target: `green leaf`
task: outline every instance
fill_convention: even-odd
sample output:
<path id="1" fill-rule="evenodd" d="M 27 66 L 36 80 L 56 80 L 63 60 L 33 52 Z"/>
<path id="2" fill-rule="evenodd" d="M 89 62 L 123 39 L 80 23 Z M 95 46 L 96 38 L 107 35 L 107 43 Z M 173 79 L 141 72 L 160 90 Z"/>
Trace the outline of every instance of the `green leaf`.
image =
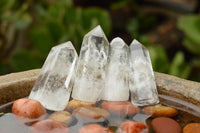
<path id="1" fill-rule="evenodd" d="M 18 29 L 22 29 L 26 28 L 30 25 L 32 21 L 32 17 L 27 13 L 24 13 L 21 17 L 14 22 L 14 24 L 17 30 Z"/>
<path id="2" fill-rule="evenodd" d="M 200 45 L 200 15 L 186 15 L 188 16 L 184 16 L 179 19 L 178 24 L 178 28 L 184 32 L 186 36 L 186 37 L 190 38 L 193 42 Z"/>
<path id="3" fill-rule="evenodd" d="M 51 47 L 53 47 L 56 42 L 54 42 L 50 34 L 49 33 L 48 29 L 44 26 L 45 27 L 37 27 L 36 29 L 36 27 L 31 30 L 31 42 L 34 47 L 35 48 L 41 52 L 42 53 L 46 54 L 50 51 Z"/>
<path id="4" fill-rule="evenodd" d="M 56 2 L 58 3 L 55 3 L 49 6 L 49 8 L 46 15 L 48 15 L 45 17 L 50 18 L 51 18 L 55 20 L 60 20 L 61 21 L 64 15 L 66 8 L 65 10 L 66 6 L 66 5 L 62 3 Z"/>
<path id="5" fill-rule="evenodd" d="M 104 10 L 95 8 L 89 8 L 84 10 L 83 11 L 83 18 L 82 23 L 83 21 L 83 26 L 87 29 L 91 29 L 98 25 L 102 25 L 101 26 L 104 31 L 106 35 L 109 35 L 111 31 L 111 22 L 109 14 Z"/>
<path id="6" fill-rule="evenodd" d="M 200 43 L 196 43 L 192 40 L 189 38 L 185 37 L 183 41 L 183 44 L 187 49 L 188 50 L 193 53 L 196 54 L 200 54 Z"/>
<path id="7" fill-rule="evenodd" d="M 129 31 L 133 38 L 138 38 L 139 34 L 138 32 L 139 28 L 139 23 L 137 19 L 134 18 L 130 20 L 127 25 L 127 30 Z"/>
<path id="8" fill-rule="evenodd" d="M 152 47 L 148 47 L 150 53 L 152 65 L 153 66 L 153 70 L 156 71 L 160 72 L 167 73 L 169 68 L 169 63 L 166 52 L 164 48 L 160 46 L 150 46 Z"/>
<path id="9" fill-rule="evenodd" d="M 111 9 L 114 10 L 118 10 L 124 8 L 128 7 L 126 6 L 131 6 L 135 7 L 136 6 L 136 2 L 133 0 L 123 0 L 114 2 L 113 3 L 111 6 Z"/>
<path id="10" fill-rule="evenodd" d="M 5 21 L 12 22 L 13 23 L 22 17 L 23 17 L 23 14 L 26 14 L 27 8 L 28 10 L 28 6 L 25 2 L 20 8 L 14 11 L 12 11 L 8 10 L 6 13 L 2 14 L 1 19 L 3 19 Z"/>
<path id="11" fill-rule="evenodd" d="M 2 14 L 8 11 L 15 5 L 16 1 L 17 0 L 0 0 L 0 13 Z"/>
<path id="12" fill-rule="evenodd" d="M 2 75 L 6 74 L 10 72 L 8 65 L 4 64 L 5 63 L 0 63 L 0 75 Z"/>
<path id="13" fill-rule="evenodd" d="M 200 68 L 200 57 L 194 57 L 193 59 L 192 57 L 191 66 L 198 68 Z"/>
<path id="14" fill-rule="evenodd" d="M 47 21 L 46 22 L 46 26 L 50 35 L 51 35 L 51 37 L 54 41 L 55 42 L 59 42 L 59 41 L 64 33 L 64 29 L 63 31 L 64 28 L 59 22 L 51 20 Z"/>
<path id="15" fill-rule="evenodd" d="M 21 71 L 28 70 L 32 69 L 39 68 L 41 67 L 44 61 L 44 57 L 43 59 L 40 54 L 37 52 L 31 52 L 24 50 L 22 50 L 17 52 L 12 56 L 11 61 L 11 65 L 15 72 L 16 71 Z"/>
<path id="16" fill-rule="evenodd" d="M 73 27 L 74 29 L 77 23 L 81 23 L 80 19 L 79 21 L 79 16 L 81 16 L 82 10 L 81 12 L 79 8 L 75 8 L 72 6 L 66 6 L 63 18 L 63 24 L 66 25 L 67 28 L 72 28 Z"/>
<path id="17" fill-rule="evenodd" d="M 179 52 L 181 51 L 177 52 L 172 61 L 171 66 L 170 64 L 169 74 L 177 76 L 181 78 L 188 78 L 189 75 L 191 71 L 191 66 L 190 66 L 186 63 L 185 62 L 184 56 L 183 52 Z"/>
<path id="18" fill-rule="evenodd" d="M 115 2 L 111 5 L 111 9 L 114 10 L 125 8 L 127 5 L 128 3 L 129 5 L 128 1 L 129 3 L 129 0 L 122 0 L 124 1 Z"/>

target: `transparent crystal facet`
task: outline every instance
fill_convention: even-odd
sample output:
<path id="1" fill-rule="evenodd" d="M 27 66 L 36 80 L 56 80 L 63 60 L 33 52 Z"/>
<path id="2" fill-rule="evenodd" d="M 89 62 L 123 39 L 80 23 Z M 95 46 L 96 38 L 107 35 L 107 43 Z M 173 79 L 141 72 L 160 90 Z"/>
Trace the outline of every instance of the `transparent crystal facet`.
<path id="1" fill-rule="evenodd" d="M 132 103 L 136 105 L 141 106 L 152 104 L 155 104 L 159 102 L 157 90 L 156 86 L 155 81 L 154 75 L 151 62 L 149 53 L 147 49 L 141 44 L 136 40 L 133 40 L 133 41 L 130 46 L 130 75 L 129 85 L 131 93 L 131 99 Z"/>
<path id="2" fill-rule="evenodd" d="M 73 98 L 78 100 L 91 102 L 95 102 L 101 99 L 102 95 L 102 92 L 104 88 L 105 83 L 105 74 L 107 61 L 107 57 L 109 48 L 109 44 L 105 35 L 103 31 L 100 26 L 98 26 L 95 28 L 87 34 L 84 37 L 79 57 L 74 85 L 72 95 Z"/>
<path id="3" fill-rule="evenodd" d="M 78 56 L 71 42 L 67 42 L 62 44 L 61 44 L 52 48 L 43 66 L 34 86 L 29 97 L 29 98 L 34 99 L 40 101 L 43 106 L 48 109 L 57 111 L 60 110 L 64 110 L 69 100 L 71 92 L 73 79 L 72 79 L 74 75 L 76 64 L 78 57 Z"/>
<path id="4" fill-rule="evenodd" d="M 114 101 L 127 101 L 129 98 L 129 87 L 128 83 L 129 77 L 128 79 L 129 71 L 129 66 L 128 62 L 129 60 L 128 56 L 129 50 L 128 46 L 122 39 L 117 37 L 112 40 L 110 46 L 108 61 L 108 66 L 107 70 L 106 77 L 105 89 L 103 95 L 103 100 Z"/>

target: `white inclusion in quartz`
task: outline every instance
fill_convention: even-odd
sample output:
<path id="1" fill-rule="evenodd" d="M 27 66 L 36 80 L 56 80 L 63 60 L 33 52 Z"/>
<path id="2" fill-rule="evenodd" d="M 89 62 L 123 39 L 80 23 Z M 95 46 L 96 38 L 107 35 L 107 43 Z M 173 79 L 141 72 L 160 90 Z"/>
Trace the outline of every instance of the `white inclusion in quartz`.
<path id="1" fill-rule="evenodd" d="M 34 86 L 29 97 L 30 99 L 34 99 L 39 101 L 46 108 L 50 110 L 58 111 L 60 110 L 64 110 L 69 100 L 72 88 L 73 81 L 73 77 L 75 72 L 76 63 L 78 58 L 76 51 L 71 42 L 67 42 L 59 45 L 52 48 L 43 66 Z"/>
<path id="2" fill-rule="evenodd" d="M 105 35 L 103 31 L 100 26 L 97 26 L 97 27 L 84 36 L 84 37 L 79 57 L 78 62 L 75 81 L 72 93 L 72 97 L 77 100 L 85 101 L 90 102 L 95 102 L 101 99 L 103 90 L 105 87 L 105 77 L 107 61 L 108 52 L 109 48 L 109 44 Z"/>
<path id="3" fill-rule="evenodd" d="M 153 71 L 151 62 L 149 52 L 143 45 L 136 40 L 133 40 L 130 46 L 130 72 L 129 76 L 130 80 L 129 81 L 129 85 L 131 93 L 131 100 L 134 105 L 141 106 L 153 104 L 157 104 L 159 102 L 157 90 L 155 82 L 154 73 Z"/>
<path id="4" fill-rule="evenodd" d="M 129 48 L 128 46 L 121 38 L 117 37 L 112 40 L 110 46 L 108 61 L 108 66 L 106 75 L 106 79 L 105 88 L 103 96 L 103 100 L 114 101 L 127 101 L 129 98 L 129 86 L 128 84 L 129 80 L 128 75 L 129 77 L 129 62 L 128 64 L 129 58 L 128 59 L 129 52 Z"/>

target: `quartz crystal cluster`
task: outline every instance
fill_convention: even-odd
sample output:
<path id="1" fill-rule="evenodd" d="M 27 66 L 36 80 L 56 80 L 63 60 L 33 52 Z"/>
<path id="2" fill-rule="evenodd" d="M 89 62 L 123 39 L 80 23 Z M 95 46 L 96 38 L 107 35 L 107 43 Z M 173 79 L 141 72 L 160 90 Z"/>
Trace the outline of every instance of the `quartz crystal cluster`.
<path id="1" fill-rule="evenodd" d="M 112 40 L 110 45 L 103 31 L 100 26 L 98 26 L 84 36 L 79 58 L 71 42 L 67 42 L 63 44 L 53 47 L 48 56 L 44 64 L 36 82 L 30 94 L 29 98 L 40 101 L 44 107 L 50 110 L 63 110 L 66 106 L 72 92 L 72 98 L 77 100 L 89 102 L 95 102 L 100 100 L 115 101 L 127 101 L 130 97 L 133 104 L 141 106 L 152 104 L 157 104 L 159 100 L 152 67 L 148 50 L 141 44 L 138 41 L 134 40 L 129 47 L 123 40 L 117 37 Z M 131 95 L 129 97 L 129 91 Z"/>

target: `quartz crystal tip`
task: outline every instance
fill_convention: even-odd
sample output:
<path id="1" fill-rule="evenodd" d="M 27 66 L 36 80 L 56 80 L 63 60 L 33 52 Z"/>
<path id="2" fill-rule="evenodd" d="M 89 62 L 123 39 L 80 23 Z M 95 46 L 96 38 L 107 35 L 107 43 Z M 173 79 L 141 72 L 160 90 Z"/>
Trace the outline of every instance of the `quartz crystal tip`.
<path id="1" fill-rule="evenodd" d="M 109 44 L 107 39 L 101 27 L 97 26 L 92 30 L 84 36 L 78 61 L 76 76 L 72 93 L 72 97 L 77 100 L 85 101 L 90 102 L 95 102 L 101 99 L 103 88 L 104 90 L 105 75 L 105 71 L 107 63 L 108 52 L 109 48 Z"/>
<path id="2" fill-rule="evenodd" d="M 52 48 L 47 57 L 39 75 L 37 79 L 29 96 L 30 99 L 34 99 L 39 101 L 46 108 L 50 110 L 58 111 L 60 110 L 64 110 L 69 100 L 71 92 L 73 80 L 73 76 L 78 56 L 71 42 L 67 42 L 56 46 Z"/>
<path id="3" fill-rule="evenodd" d="M 113 39 L 110 44 L 112 48 L 113 47 L 118 48 L 122 48 L 127 44 L 119 37 L 117 37 Z"/>
<path id="4" fill-rule="evenodd" d="M 106 36 L 105 36 L 104 32 L 99 24 L 98 26 L 97 26 L 89 32 L 86 34 L 84 38 L 87 36 L 92 36 L 90 35 L 94 36 L 103 37 L 107 40 Z"/>
<path id="5" fill-rule="evenodd" d="M 117 37 L 118 38 L 115 38 L 111 41 L 108 59 L 107 70 L 106 74 L 106 78 L 105 87 L 103 95 L 103 100 L 114 101 L 127 101 L 129 98 L 129 87 L 128 83 L 129 77 L 128 79 L 129 71 L 129 67 L 128 63 L 129 59 L 128 56 L 129 50 L 128 46 L 121 38 Z"/>
<path id="6" fill-rule="evenodd" d="M 140 42 L 135 39 L 131 42 L 130 49 L 135 51 L 142 48 L 142 49 L 146 49 L 147 50 L 145 46 L 143 46 Z"/>
<path id="7" fill-rule="evenodd" d="M 131 93 L 131 100 L 133 104 L 140 106 L 148 105 L 152 104 L 156 104 L 159 102 L 157 90 L 153 71 L 151 62 L 149 52 L 143 45 L 136 40 L 133 40 L 130 46 L 130 74 L 129 85 Z"/>

